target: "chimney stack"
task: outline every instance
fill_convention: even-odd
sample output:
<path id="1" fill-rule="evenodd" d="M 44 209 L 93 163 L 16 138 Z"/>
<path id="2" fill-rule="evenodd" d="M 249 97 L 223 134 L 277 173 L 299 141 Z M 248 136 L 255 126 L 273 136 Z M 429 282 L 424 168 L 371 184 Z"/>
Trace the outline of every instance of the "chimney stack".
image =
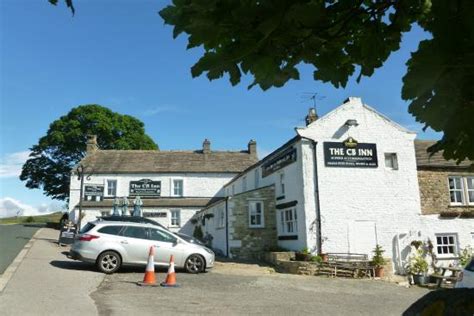
<path id="1" fill-rule="evenodd" d="M 318 114 L 317 116 L 316 109 L 314 108 L 310 108 L 308 114 L 305 119 L 306 123 L 306 126 L 310 125 L 312 123 L 318 119 Z"/>
<path id="2" fill-rule="evenodd" d="M 248 146 L 248 150 L 249 154 L 254 155 L 252 156 L 257 157 L 257 145 L 256 141 L 252 139 L 252 140 L 249 141 Z"/>
<path id="3" fill-rule="evenodd" d="M 97 137 L 96 135 L 87 135 L 86 151 L 88 155 L 89 154 L 92 153 L 98 150 Z"/>
<path id="4" fill-rule="evenodd" d="M 210 141 L 206 138 L 203 143 L 203 153 L 205 154 L 209 154 L 211 151 L 211 145 Z"/>

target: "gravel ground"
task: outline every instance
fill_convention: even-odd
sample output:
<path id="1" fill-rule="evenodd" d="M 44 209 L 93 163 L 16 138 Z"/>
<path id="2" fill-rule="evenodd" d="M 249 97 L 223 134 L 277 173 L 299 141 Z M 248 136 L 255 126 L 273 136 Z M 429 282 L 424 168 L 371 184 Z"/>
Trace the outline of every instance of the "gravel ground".
<path id="1" fill-rule="evenodd" d="M 249 264 L 217 263 L 216 267 L 208 273 L 193 275 L 182 272 L 177 273 L 178 288 L 144 288 L 136 286 L 136 282 L 143 280 L 143 269 L 129 269 L 113 275 L 107 276 L 92 296 L 101 315 L 157 314 L 206 314 L 210 315 L 223 314 L 227 315 L 246 314 L 268 314 L 281 315 L 296 314 L 361 315 L 400 315 L 409 306 L 428 291 L 418 288 L 406 288 L 382 281 L 370 280 L 339 279 L 281 274 L 274 272 L 272 268 Z M 157 274 L 158 282 L 164 280 L 166 271 L 160 270 Z"/>

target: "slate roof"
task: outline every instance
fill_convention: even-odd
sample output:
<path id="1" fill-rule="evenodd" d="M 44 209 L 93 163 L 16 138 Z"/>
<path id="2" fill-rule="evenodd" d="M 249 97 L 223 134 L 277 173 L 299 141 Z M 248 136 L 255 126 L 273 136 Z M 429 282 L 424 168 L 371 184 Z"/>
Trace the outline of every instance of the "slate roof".
<path id="1" fill-rule="evenodd" d="M 142 198 L 143 203 L 143 207 L 205 207 L 209 205 L 217 202 L 224 199 L 223 197 L 206 197 L 202 198 L 196 197 L 194 198 Z M 102 201 L 83 201 L 82 203 L 83 207 L 112 208 L 113 206 L 113 199 L 105 199 Z M 129 198 L 130 204 L 128 209 L 133 209 L 133 198 Z"/>
<path id="2" fill-rule="evenodd" d="M 469 161 L 465 160 L 458 165 L 454 160 L 445 160 L 443 157 L 441 152 L 438 152 L 431 156 L 427 151 L 427 148 L 436 143 L 436 141 L 420 140 L 415 140 L 415 150 L 417 165 L 418 168 L 469 168 L 474 162 Z"/>
<path id="3" fill-rule="evenodd" d="M 251 154 L 247 151 L 212 151 L 206 154 L 201 151 L 169 151 L 147 150 L 98 150 L 87 155 L 80 163 L 90 168 L 94 174 L 125 173 L 166 173 L 170 172 L 183 173 L 199 173 L 203 172 L 222 173 L 239 173 L 258 161 L 258 159 L 255 154 Z"/>

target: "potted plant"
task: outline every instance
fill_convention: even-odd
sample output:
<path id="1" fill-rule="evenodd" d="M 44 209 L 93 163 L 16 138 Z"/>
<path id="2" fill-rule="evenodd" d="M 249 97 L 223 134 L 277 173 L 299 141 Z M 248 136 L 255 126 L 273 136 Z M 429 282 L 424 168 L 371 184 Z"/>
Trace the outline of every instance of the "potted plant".
<path id="1" fill-rule="evenodd" d="M 310 261 L 312 256 L 308 248 L 304 248 L 300 251 L 295 252 L 295 260 L 298 261 Z"/>
<path id="2" fill-rule="evenodd" d="M 321 256 L 322 262 L 328 262 L 328 255 L 327 253 L 323 253 L 322 250 L 321 251 L 318 255 L 320 258 Z M 322 237 L 321 240 L 321 249 L 324 242 L 329 238 L 325 237 Z"/>
<path id="3" fill-rule="evenodd" d="M 372 264 L 375 268 L 374 267 L 375 273 L 375 277 L 383 278 L 384 274 L 384 269 L 385 259 L 383 258 L 383 254 L 385 251 L 381 246 L 377 244 L 374 250 L 373 249 L 374 255 L 372 259 Z"/>
<path id="4" fill-rule="evenodd" d="M 429 281 L 429 277 L 427 276 L 428 268 L 428 262 L 425 260 L 422 249 L 417 249 L 414 256 L 410 259 L 408 268 L 409 272 L 413 277 L 414 284 L 423 285 L 427 284 Z"/>

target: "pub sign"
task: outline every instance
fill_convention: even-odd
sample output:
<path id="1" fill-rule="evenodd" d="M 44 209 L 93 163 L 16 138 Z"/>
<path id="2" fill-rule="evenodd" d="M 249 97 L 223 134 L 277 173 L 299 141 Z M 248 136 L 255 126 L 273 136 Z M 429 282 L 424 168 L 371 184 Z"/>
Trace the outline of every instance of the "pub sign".
<path id="1" fill-rule="evenodd" d="M 103 196 L 104 194 L 104 186 L 102 185 L 86 185 L 84 188 L 84 195 L 87 196 Z"/>
<path id="2" fill-rule="evenodd" d="M 149 196 L 160 196 L 161 194 L 161 181 L 153 181 L 149 179 L 140 179 L 142 180 L 134 181 L 130 181 L 129 191 L 130 195 Z"/>
<path id="3" fill-rule="evenodd" d="M 265 177 L 286 166 L 296 161 L 297 157 L 296 149 L 294 148 L 288 148 L 290 149 L 286 150 L 282 153 L 269 161 L 262 166 L 262 177 Z"/>
<path id="4" fill-rule="evenodd" d="M 324 142 L 324 159 L 326 167 L 335 167 L 358 168 L 377 168 L 378 164 L 376 144 L 368 143 L 359 143 L 352 138 L 348 138 L 345 142 Z"/>

